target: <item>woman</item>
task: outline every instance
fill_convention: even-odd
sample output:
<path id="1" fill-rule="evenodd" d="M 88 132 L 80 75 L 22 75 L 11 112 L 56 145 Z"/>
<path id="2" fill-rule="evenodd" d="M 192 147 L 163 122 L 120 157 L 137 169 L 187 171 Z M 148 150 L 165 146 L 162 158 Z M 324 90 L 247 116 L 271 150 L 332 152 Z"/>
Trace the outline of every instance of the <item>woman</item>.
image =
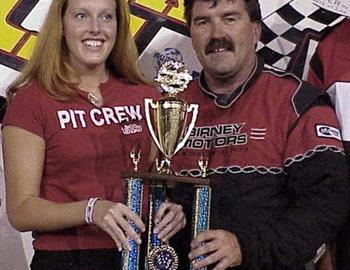
<path id="1" fill-rule="evenodd" d="M 34 230 L 34 253 L 31 269 L 119 269 L 120 255 L 115 249 L 129 248 L 127 236 L 141 244 L 140 235 L 135 232 L 128 221 L 133 222 L 141 232 L 145 230 L 144 222 L 124 204 L 124 182 L 120 171 L 130 169 L 129 153 L 136 145 L 149 139 L 144 119 L 143 97 L 157 97 L 157 91 L 145 85 L 146 81 L 137 68 L 137 51 L 129 31 L 129 14 L 127 2 L 123 0 L 53 0 L 31 59 L 24 69 L 22 74 L 9 91 L 8 96 L 10 103 L 3 124 L 3 139 L 8 215 L 13 226 L 20 231 Z M 158 235 L 165 242 L 186 224 L 185 218 L 180 205 L 163 202 L 156 216 Z M 145 157 L 150 151 L 150 143 L 141 143 L 141 149 Z M 148 164 L 143 157 L 140 166 L 144 169 Z"/>

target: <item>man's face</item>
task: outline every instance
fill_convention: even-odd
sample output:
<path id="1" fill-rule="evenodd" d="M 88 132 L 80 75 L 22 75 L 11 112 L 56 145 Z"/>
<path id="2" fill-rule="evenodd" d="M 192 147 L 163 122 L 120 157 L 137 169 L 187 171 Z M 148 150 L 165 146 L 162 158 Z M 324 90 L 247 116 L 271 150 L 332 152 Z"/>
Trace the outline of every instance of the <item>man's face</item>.
<path id="1" fill-rule="evenodd" d="M 196 0 L 193 6 L 190 30 L 193 46 L 202 65 L 206 75 L 216 79 L 223 79 L 232 77 L 236 77 L 240 78 L 240 73 L 244 74 L 249 73 L 255 62 L 255 47 L 260 37 L 261 29 L 259 23 L 251 22 L 243 0 L 220 0 L 216 6 L 212 6 L 212 2 L 208 1 Z"/>

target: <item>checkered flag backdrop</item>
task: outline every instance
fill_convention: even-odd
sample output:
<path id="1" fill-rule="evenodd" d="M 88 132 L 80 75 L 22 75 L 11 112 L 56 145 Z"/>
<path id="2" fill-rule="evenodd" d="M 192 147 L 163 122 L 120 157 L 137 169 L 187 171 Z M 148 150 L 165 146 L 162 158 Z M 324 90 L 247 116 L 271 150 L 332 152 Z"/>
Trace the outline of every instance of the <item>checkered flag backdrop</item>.
<path id="1" fill-rule="evenodd" d="M 265 10 L 271 4 L 270 0 L 260 0 L 263 18 L 263 28 L 262 37 L 257 49 L 259 54 L 263 56 L 267 65 L 274 68 L 293 72 L 302 77 L 305 64 L 311 56 L 320 38 L 346 17 L 320 8 L 309 1 L 301 0 L 283 1 L 277 6 L 275 10 Z"/>

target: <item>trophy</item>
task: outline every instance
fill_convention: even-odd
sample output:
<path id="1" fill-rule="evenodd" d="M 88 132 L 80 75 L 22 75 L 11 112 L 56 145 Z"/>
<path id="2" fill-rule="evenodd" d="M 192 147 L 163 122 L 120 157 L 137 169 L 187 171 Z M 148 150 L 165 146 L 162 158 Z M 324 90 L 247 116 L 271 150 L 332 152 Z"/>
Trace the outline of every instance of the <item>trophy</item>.
<path id="1" fill-rule="evenodd" d="M 206 177 L 207 160 L 203 159 L 197 162 L 202 172 L 202 178 L 185 177 L 176 175 L 171 168 L 171 158 L 184 146 L 194 127 L 198 114 L 198 104 L 188 104 L 176 95 L 185 90 L 192 77 L 188 72 L 183 63 L 171 60 L 162 65 L 155 80 L 159 83 L 161 87 L 164 91 L 161 98 L 155 102 L 151 99 L 145 99 L 145 112 L 147 125 L 151 136 L 162 155 L 161 161 L 155 160 L 155 172 L 138 172 L 137 165 L 140 156 L 132 151 L 131 155 L 134 165 L 134 172 L 123 174 L 127 179 L 127 205 L 134 211 L 139 214 L 139 207 L 142 202 L 142 179 L 147 181 L 150 185 L 149 204 L 149 215 L 148 234 L 145 269 L 154 270 L 176 270 L 178 266 L 178 258 L 174 249 L 167 244 L 169 243 L 163 243 L 153 232 L 155 226 L 154 221 L 154 216 L 162 202 L 166 201 L 166 188 L 180 182 L 195 185 L 196 189 L 194 197 L 194 205 L 192 225 L 192 235 L 195 236 L 200 232 L 209 229 L 210 201 L 211 193 L 210 182 Z M 123 270 L 138 270 L 139 253 L 137 244 L 130 240 L 131 251 L 125 251 L 123 255 Z M 190 113 L 192 117 L 188 120 Z M 134 196 L 134 200 L 129 198 Z"/>

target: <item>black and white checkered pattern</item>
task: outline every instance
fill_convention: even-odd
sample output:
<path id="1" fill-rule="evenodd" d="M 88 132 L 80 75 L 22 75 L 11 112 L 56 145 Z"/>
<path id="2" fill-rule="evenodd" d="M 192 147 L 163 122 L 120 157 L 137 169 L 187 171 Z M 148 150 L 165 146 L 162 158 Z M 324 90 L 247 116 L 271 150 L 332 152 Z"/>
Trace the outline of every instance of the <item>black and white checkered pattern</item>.
<path id="1" fill-rule="evenodd" d="M 293 57 L 297 52 L 298 46 L 302 47 L 305 40 L 312 38 L 318 40 L 322 35 L 330 30 L 345 18 L 345 17 L 323 9 L 311 3 L 311 1 L 301 0 L 286 1 L 283 5 L 278 7 L 275 11 L 268 14 L 263 19 L 263 28 L 262 37 L 257 49 L 259 54 L 263 56 L 267 65 L 282 70 L 286 70 L 290 62 L 294 60 Z M 271 0 L 259 0 L 262 10 L 264 10 L 264 5 L 271 5 Z"/>

